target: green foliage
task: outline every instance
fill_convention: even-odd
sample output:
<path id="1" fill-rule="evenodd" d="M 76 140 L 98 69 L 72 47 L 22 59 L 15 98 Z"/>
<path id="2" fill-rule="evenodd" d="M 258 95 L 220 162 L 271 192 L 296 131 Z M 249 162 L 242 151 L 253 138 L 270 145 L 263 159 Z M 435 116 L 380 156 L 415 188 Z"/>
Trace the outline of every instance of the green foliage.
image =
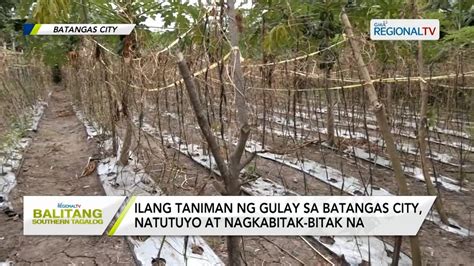
<path id="1" fill-rule="evenodd" d="M 423 18 L 430 19 L 438 19 L 440 22 L 440 26 L 442 30 L 453 28 L 457 25 L 456 24 L 453 20 L 454 19 L 450 18 L 446 12 L 441 12 L 438 10 L 430 11 L 432 10 L 428 10 L 423 13 Z"/>
<path id="2" fill-rule="evenodd" d="M 474 43 L 474 26 L 468 26 L 470 27 L 465 27 L 455 31 L 450 31 L 447 36 L 443 39 L 443 43 L 444 45 L 448 45 L 452 48 L 454 49 L 461 48 L 467 48 L 467 46 L 472 46 Z"/>
<path id="3" fill-rule="evenodd" d="M 449 0 L 429 0 L 426 7 L 428 9 L 436 10 L 441 9 L 446 10 L 450 8 Z"/>
<path id="4" fill-rule="evenodd" d="M 435 108 L 428 108 L 427 113 L 427 123 L 428 127 L 435 127 L 438 123 L 439 118 L 439 114 L 437 113 L 437 109 Z"/>
<path id="5" fill-rule="evenodd" d="M 252 176 L 256 174 L 257 173 L 256 168 L 254 164 L 250 164 L 246 166 L 245 169 L 245 173 L 250 176 Z"/>
<path id="6" fill-rule="evenodd" d="M 370 18 L 376 18 L 385 19 L 400 18 L 401 9 L 402 11 L 405 5 L 405 1 L 395 0 L 378 0 L 376 1 L 364 1 L 361 5 L 361 9 L 367 9 L 367 16 Z"/>
<path id="7" fill-rule="evenodd" d="M 261 0 L 255 2 L 254 7 L 246 14 L 246 33 L 242 38 L 249 47 L 248 52 L 254 55 L 258 55 L 264 53 L 268 55 L 279 54 L 283 54 L 287 57 L 288 51 L 298 51 L 306 53 L 327 47 L 331 44 L 335 35 L 342 32 L 338 16 L 342 8 L 348 1 L 297 1 L 275 0 Z M 323 55 L 324 59 L 328 55 Z"/>
<path id="8" fill-rule="evenodd" d="M 15 6 L 15 2 L 17 1 L 11 0 L 2 0 L 0 3 L 0 29 L 3 29 L 7 27 L 7 25 L 10 21 L 14 14 L 13 14 L 12 10 Z"/>
<path id="9" fill-rule="evenodd" d="M 55 23 L 68 22 L 69 17 L 68 16 L 71 7 L 70 4 L 71 1 L 67 0 L 37 0 L 34 7 L 32 15 L 32 20 L 36 23 L 44 23 L 42 24 L 51 23 Z"/>
<path id="10" fill-rule="evenodd" d="M 285 24 L 282 24 L 278 25 L 272 29 L 270 31 L 266 36 L 264 36 L 263 46 L 264 50 L 268 53 L 272 53 L 274 50 L 285 47 L 292 43 L 292 39 L 290 35 L 291 30 L 289 26 Z"/>
<path id="11" fill-rule="evenodd" d="M 424 55 L 425 59 L 428 64 L 437 63 L 441 63 L 449 56 L 450 52 L 457 52 L 461 49 L 468 49 L 473 46 L 474 40 L 474 27 L 465 27 L 458 30 L 454 30 L 448 31 L 446 36 L 439 41 L 435 42 L 424 42 Z"/>
<path id="12" fill-rule="evenodd" d="M 241 46 L 244 57 L 259 57 L 263 55 L 288 57 L 288 53 L 306 53 L 326 48 L 340 39 L 342 28 L 339 21 L 339 14 L 344 6 L 348 12 L 356 29 L 363 33 L 368 33 L 370 18 L 392 18 L 411 17 L 406 0 L 374 0 L 358 1 L 336 0 L 331 1 L 313 0 L 290 1 L 286 0 L 255 0 L 252 9 L 239 11 L 244 17 L 243 32 L 241 38 Z M 210 29 L 204 20 L 197 21 L 204 15 L 204 6 L 200 3 L 195 5 L 189 1 L 173 0 L 167 1 L 145 0 L 138 1 L 126 0 L 117 1 L 99 0 L 22 0 L 18 3 L 14 0 L 3 0 L 0 4 L 0 28 L 5 27 L 7 19 L 12 16 L 11 7 L 22 18 L 26 16 L 29 22 L 40 23 L 81 23 L 87 17 L 89 23 L 135 23 L 139 25 L 148 18 L 155 19 L 159 17 L 164 21 L 164 26 L 174 28 L 174 30 L 162 32 L 149 32 L 145 26 L 139 26 L 136 30 L 141 47 L 165 46 L 191 27 L 199 22 L 192 32 L 180 41 L 181 47 L 189 47 L 194 44 L 205 45 L 210 53 L 216 53 L 221 46 L 227 51 L 228 45 L 216 36 L 214 29 Z M 419 2 L 418 10 L 422 17 L 440 19 L 444 38 L 438 42 L 424 42 L 424 54 L 428 64 L 439 62 L 448 56 L 450 50 L 467 47 L 472 44 L 473 34 L 472 27 L 467 27 L 474 19 L 474 9 L 469 1 L 428 0 Z M 67 52 L 75 49 L 80 42 L 66 37 L 47 36 L 23 37 L 17 36 L 18 41 L 24 40 L 23 45 L 29 53 L 42 56 L 49 65 L 65 62 Z M 409 60 L 415 60 L 413 45 L 405 41 L 397 42 L 374 42 L 376 57 L 387 66 L 393 65 L 402 58 Z M 99 36 L 97 40 L 109 47 L 121 47 L 120 39 L 115 36 Z M 321 61 L 329 62 L 334 60 L 336 50 L 332 49 L 321 54 Z M 330 65 L 319 65 L 323 68 L 332 67 Z"/>
<path id="13" fill-rule="evenodd" d="M 32 56 L 41 56 L 44 63 L 49 66 L 62 65 L 67 62 L 67 53 L 70 49 L 67 44 L 68 42 L 68 36 L 35 36 L 35 38 L 28 38 L 28 47 L 31 48 L 26 51 Z"/>
<path id="14" fill-rule="evenodd" d="M 406 9 L 406 1 L 402 0 L 367 0 L 365 1 L 360 1 L 360 5 L 353 6 L 348 10 L 353 26 L 361 32 L 369 32 L 371 18 L 390 19 L 396 19 L 400 18 L 404 15 L 403 13 Z"/>
<path id="15" fill-rule="evenodd" d="M 10 121 L 9 128 L 10 129 L 7 133 L 0 137 L 0 144 L 1 142 L 0 150 L 6 150 L 19 142 L 21 138 L 25 137 L 30 123 L 31 123 L 31 119 L 29 116 L 28 118 L 24 117 L 16 117 Z"/>
<path id="16" fill-rule="evenodd" d="M 13 0 L 4 0 L 0 1 L 0 41 L 12 42 L 12 35 L 14 32 L 15 20 L 13 19 L 15 15 L 13 10 L 12 12 L 12 8 L 13 9 L 15 5 L 15 1 Z"/>

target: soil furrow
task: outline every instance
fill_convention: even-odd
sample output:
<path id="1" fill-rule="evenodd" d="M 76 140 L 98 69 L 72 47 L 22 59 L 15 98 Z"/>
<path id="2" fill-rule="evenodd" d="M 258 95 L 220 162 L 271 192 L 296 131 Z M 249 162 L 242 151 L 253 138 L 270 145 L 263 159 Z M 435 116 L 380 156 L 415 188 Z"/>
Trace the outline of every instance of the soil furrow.
<path id="1" fill-rule="evenodd" d="M 23 166 L 17 178 L 18 183 L 12 192 L 11 197 L 12 204 L 18 215 L 13 217 L 0 213 L 0 238 L 0 261 L 11 260 L 19 265 L 28 264 L 67 265 L 72 264 L 129 265 L 134 263 L 132 256 L 123 237 L 93 236 L 23 236 L 22 208 L 22 196 L 57 195 L 65 196 L 74 195 L 100 195 L 104 194 L 96 174 L 80 177 L 88 158 L 96 153 L 95 144 L 86 142 L 86 135 L 82 125 L 76 118 L 64 90 L 56 90 L 52 96 L 47 110 L 30 147 L 25 153 Z"/>

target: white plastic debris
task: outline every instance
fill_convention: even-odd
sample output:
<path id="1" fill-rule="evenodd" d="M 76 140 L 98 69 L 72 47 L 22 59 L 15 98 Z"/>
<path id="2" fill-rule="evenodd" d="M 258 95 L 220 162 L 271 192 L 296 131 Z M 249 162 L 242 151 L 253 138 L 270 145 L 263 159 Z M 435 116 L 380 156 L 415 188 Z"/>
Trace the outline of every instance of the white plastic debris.
<path id="1" fill-rule="evenodd" d="M 368 184 L 364 185 L 357 178 L 341 174 L 339 170 L 326 166 L 320 164 L 314 161 L 306 159 L 301 160 L 284 155 L 276 154 L 266 151 L 265 152 L 260 143 L 254 140 L 248 140 L 245 150 L 251 153 L 257 152 L 257 156 L 277 162 L 307 174 L 329 185 L 352 195 L 394 196 L 390 192 L 380 187 Z M 214 158 L 209 154 L 205 156 L 203 150 L 199 145 L 191 144 L 187 144 L 179 138 L 170 134 L 159 131 L 147 123 L 142 123 L 142 130 L 153 136 L 159 138 L 160 136 L 169 143 L 171 147 L 188 156 L 201 165 L 219 174 Z M 451 226 L 447 226 L 441 222 L 439 215 L 436 211 L 432 211 L 427 217 L 428 220 L 436 224 L 443 230 L 463 236 L 469 236 L 469 230 L 459 225 L 456 221 L 449 219 Z"/>
<path id="2" fill-rule="evenodd" d="M 11 204 L 8 199 L 8 196 L 11 191 L 16 185 L 16 172 L 21 165 L 21 162 L 23 158 L 23 152 L 30 144 L 33 138 L 26 136 L 13 143 L 12 145 L 5 147 L 0 147 L 0 208 L 12 208 Z M 33 107 L 30 114 L 26 114 L 29 119 L 29 126 L 28 131 L 37 131 L 39 124 L 41 118 L 48 103 L 39 100 Z"/>
<path id="3" fill-rule="evenodd" d="M 392 252 L 394 248 L 375 237 L 364 238 L 358 237 L 334 237 L 334 244 L 327 244 L 318 237 L 314 236 L 315 240 L 322 244 L 338 256 L 344 255 L 346 261 L 352 265 L 359 265 L 364 260 L 369 262 L 369 255 L 371 262 L 375 265 L 386 265 L 391 264 L 391 258 L 386 251 Z M 165 133 L 161 133 L 163 138 L 167 140 L 171 147 L 190 157 L 196 162 L 206 168 L 211 169 L 215 174 L 220 174 L 216 167 L 215 161 L 212 155 L 204 155 L 203 149 L 197 145 L 191 144 L 187 144 L 178 138 Z M 297 193 L 286 189 L 270 180 L 260 178 L 247 184 L 249 185 L 242 188 L 250 195 L 261 196 L 284 195 L 297 195 Z M 159 132 L 148 124 L 144 123 L 142 129 L 150 135 L 158 137 Z M 405 254 L 401 253 L 399 265 L 411 265 L 411 259 Z M 259 144 L 252 141 L 247 149 L 252 150 L 257 148 Z M 346 185 L 353 187 L 359 187 L 355 184 L 348 184 L 352 181 L 346 181 Z M 380 195 L 390 194 L 381 188 L 376 191 L 384 191 Z M 273 158 L 278 156 L 268 153 L 267 156 Z M 280 161 L 285 164 L 288 163 L 284 160 Z M 373 195 L 379 195 L 377 192 Z M 293 163 L 289 166 L 293 167 Z M 313 164 L 308 164 L 309 167 Z"/>

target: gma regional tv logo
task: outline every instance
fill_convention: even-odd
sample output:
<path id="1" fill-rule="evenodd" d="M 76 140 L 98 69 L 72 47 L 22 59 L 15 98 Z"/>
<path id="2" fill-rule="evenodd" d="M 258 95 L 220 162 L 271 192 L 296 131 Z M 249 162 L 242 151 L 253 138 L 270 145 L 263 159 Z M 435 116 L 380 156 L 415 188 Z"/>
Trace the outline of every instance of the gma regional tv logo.
<path id="1" fill-rule="evenodd" d="M 370 22 L 370 36 L 371 40 L 438 40 L 440 35 L 440 24 L 438 19 L 372 19 Z"/>
<path id="2" fill-rule="evenodd" d="M 23 35 L 129 35 L 135 27 L 135 24 L 23 24 Z"/>
<path id="3" fill-rule="evenodd" d="M 77 203 L 74 204 L 59 202 L 55 208 L 45 208 L 47 209 L 37 208 L 33 209 L 33 218 L 32 223 L 35 224 L 103 224 L 103 210 L 98 208 L 82 208 L 81 209 L 82 205 Z"/>

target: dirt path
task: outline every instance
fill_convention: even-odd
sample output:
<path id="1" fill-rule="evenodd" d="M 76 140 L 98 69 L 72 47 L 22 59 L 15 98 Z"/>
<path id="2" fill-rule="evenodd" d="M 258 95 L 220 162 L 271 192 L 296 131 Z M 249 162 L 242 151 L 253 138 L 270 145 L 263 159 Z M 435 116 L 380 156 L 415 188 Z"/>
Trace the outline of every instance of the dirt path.
<path id="1" fill-rule="evenodd" d="M 57 90 L 53 94 L 38 131 L 29 149 L 25 153 L 23 166 L 17 179 L 18 183 L 10 196 L 15 210 L 21 214 L 23 208 L 22 196 L 29 195 L 104 195 L 103 190 L 95 173 L 87 177 L 78 178 L 81 174 L 89 156 L 95 154 L 95 144 L 86 142 L 86 136 L 83 126 L 75 116 L 66 92 Z M 0 212 L 0 261 L 10 260 L 19 265 L 29 264 L 66 265 L 95 265 L 129 265 L 134 264 L 131 253 L 124 238 L 103 236 L 99 237 L 81 237 L 23 236 L 22 219 L 9 217 Z"/>

